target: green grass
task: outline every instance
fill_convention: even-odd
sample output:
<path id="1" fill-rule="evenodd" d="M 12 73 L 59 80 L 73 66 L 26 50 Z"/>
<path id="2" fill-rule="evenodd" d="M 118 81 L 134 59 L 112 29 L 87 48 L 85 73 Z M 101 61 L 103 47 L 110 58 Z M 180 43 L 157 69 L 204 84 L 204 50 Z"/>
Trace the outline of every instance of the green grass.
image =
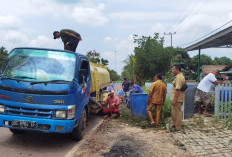
<path id="1" fill-rule="evenodd" d="M 143 92 L 144 93 L 148 94 L 149 93 L 148 89 L 150 88 L 148 86 L 147 88 L 144 84 L 141 88 L 142 88 Z"/>
<path id="2" fill-rule="evenodd" d="M 224 126 L 225 127 L 229 129 L 232 129 L 232 116 L 227 119 L 226 120 Z"/>

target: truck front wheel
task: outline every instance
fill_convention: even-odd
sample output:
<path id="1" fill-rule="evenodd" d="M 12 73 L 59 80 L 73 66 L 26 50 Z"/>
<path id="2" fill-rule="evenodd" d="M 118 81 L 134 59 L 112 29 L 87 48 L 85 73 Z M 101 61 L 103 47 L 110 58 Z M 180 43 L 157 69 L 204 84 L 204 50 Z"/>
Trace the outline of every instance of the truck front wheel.
<path id="1" fill-rule="evenodd" d="M 80 119 L 78 123 L 78 126 L 74 128 L 72 132 L 71 133 L 72 139 L 79 141 L 80 140 L 83 138 L 83 134 L 85 127 L 86 129 L 87 118 L 87 114 L 85 108 L 82 112 Z"/>

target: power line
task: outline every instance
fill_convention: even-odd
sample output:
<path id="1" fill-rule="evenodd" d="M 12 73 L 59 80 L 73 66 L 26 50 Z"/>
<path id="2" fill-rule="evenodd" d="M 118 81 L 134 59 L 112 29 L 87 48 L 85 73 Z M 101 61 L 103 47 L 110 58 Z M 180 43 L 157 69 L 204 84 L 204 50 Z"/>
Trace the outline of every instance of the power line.
<path id="1" fill-rule="evenodd" d="M 171 29 L 174 25 L 174 23 L 175 25 L 178 20 L 180 16 L 181 18 L 181 14 L 183 14 L 187 8 L 188 8 L 191 3 L 189 2 L 192 0 L 190 0 L 187 2 L 187 6 L 186 4 L 185 6 L 182 10 L 178 15 L 178 17 L 177 15 L 173 23 L 171 23 L 173 24 L 168 27 L 168 30 L 172 30 Z"/>
<path id="2" fill-rule="evenodd" d="M 182 21 L 191 14 L 194 9 L 200 4 L 201 0 L 200 0 L 196 2 L 192 8 L 191 7 L 188 13 L 187 11 L 187 14 L 179 21 Z M 173 30 L 177 30 L 175 29 L 179 26 L 177 25 L 176 25 Z"/>
<path id="3" fill-rule="evenodd" d="M 180 46 L 180 47 L 183 46 L 193 43 L 211 34 L 215 32 L 223 27 L 231 22 L 232 22 L 232 20 L 229 21 L 216 29 L 205 35 L 191 42 L 181 45 Z"/>

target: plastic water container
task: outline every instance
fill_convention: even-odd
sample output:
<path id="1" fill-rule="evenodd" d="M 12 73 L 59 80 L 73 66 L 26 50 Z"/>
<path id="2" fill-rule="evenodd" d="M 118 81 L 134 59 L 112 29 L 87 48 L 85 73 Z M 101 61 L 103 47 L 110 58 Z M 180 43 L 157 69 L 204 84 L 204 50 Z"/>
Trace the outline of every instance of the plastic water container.
<path id="1" fill-rule="evenodd" d="M 131 112 L 135 117 L 140 118 L 146 118 L 147 116 L 147 112 L 146 110 L 147 106 L 147 102 L 148 94 L 138 93 L 132 93 L 134 94 L 130 94 L 130 106 Z"/>
<path id="2" fill-rule="evenodd" d="M 119 93 L 120 96 L 124 95 L 124 93 L 122 89 Z"/>

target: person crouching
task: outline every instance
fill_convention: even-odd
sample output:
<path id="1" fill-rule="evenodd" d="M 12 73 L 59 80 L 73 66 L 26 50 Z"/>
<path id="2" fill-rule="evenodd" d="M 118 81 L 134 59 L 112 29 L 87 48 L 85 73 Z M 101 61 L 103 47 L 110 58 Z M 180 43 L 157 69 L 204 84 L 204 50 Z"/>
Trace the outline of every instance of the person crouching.
<path id="1" fill-rule="evenodd" d="M 108 98 L 107 97 L 106 101 L 102 103 L 103 105 L 107 104 L 108 106 L 107 108 L 103 109 L 103 111 L 104 115 L 111 116 L 112 114 L 116 114 L 116 118 L 118 118 L 120 116 L 119 109 L 119 99 L 118 97 L 114 95 L 114 91 L 111 91 Z"/>

